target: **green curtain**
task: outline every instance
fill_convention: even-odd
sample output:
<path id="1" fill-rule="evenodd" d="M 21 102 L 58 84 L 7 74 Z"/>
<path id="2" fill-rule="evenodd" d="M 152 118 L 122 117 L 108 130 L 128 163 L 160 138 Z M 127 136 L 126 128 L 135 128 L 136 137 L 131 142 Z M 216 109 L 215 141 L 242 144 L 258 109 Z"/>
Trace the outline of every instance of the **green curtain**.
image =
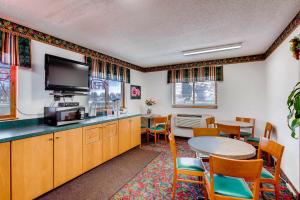
<path id="1" fill-rule="evenodd" d="M 30 68 L 31 66 L 31 50 L 30 46 L 31 44 L 31 40 L 29 39 L 14 35 L 6 32 L 0 31 L 0 47 L 1 51 L 0 62 L 1 62 L 5 64 L 24 67 Z"/>
<path id="2" fill-rule="evenodd" d="M 202 67 L 198 67 L 186 69 L 170 70 L 168 71 L 167 80 L 168 83 L 172 83 L 191 82 L 195 82 L 214 81 L 223 81 L 223 66 L 204 66 Z"/>
<path id="3" fill-rule="evenodd" d="M 86 62 L 90 67 L 90 75 L 95 78 L 97 78 L 111 80 L 123 82 L 130 83 L 130 69 L 125 67 L 124 67 L 114 64 L 107 62 L 101 61 L 101 60 L 89 57 L 86 57 Z"/>

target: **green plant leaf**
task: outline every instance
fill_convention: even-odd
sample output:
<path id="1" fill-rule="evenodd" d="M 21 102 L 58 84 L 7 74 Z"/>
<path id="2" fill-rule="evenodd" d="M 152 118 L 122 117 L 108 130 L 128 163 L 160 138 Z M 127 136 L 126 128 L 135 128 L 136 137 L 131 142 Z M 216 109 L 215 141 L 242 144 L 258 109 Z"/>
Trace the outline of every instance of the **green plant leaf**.
<path id="1" fill-rule="evenodd" d="M 291 124 L 291 129 L 292 131 L 291 136 L 296 139 L 297 139 L 296 135 L 296 131 L 295 133 L 297 127 L 299 127 L 300 125 L 300 119 L 298 118 L 299 119 L 294 119 Z"/>

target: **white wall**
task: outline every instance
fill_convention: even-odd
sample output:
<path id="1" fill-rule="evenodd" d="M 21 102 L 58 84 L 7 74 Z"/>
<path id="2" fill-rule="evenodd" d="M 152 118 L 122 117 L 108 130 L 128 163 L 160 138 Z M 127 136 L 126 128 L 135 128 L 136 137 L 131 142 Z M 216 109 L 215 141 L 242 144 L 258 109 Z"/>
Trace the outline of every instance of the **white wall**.
<path id="1" fill-rule="evenodd" d="M 133 70 L 131 70 L 131 82 L 130 84 L 126 83 L 125 86 L 125 95 L 126 101 L 125 99 L 125 104 L 127 108 L 130 113 L 143 113 L 145 108 L 144 107 L 144 101 L 146 93 L 146 82 L 144 81 L 145 73 Z M 130 85 L 137 85 L 141 86 L 141 99 L 139 100 L 135 99 L 131 100 L 130 97 Z"/>
<path id="2" fill-rule="evenodd" d="M 294 86 L 299 80 L 300 66 L 300 62 L 293 58 L 291 53 L 289 49 L 289 40 L 293 37 L 300 33 L 300 25 L 266 60 L 266 78 L 267 96 L 267 100 L 268 120 L 272 122 L 275 126 L 275 133 L 274 138 L 281 144 L 285 146 L 285 149 L 283 157 L 282 166 L 283 171 L 284 171 L 296 188 L 300 191 L 299 176 L 299 139 L 297 140 L 293 139 L 290 135 L 291 131 L 289 129 L 287 125 L 287 119 L 288 111 L 286 103 L 288 95 Z"/>
<path id="3" fill-rule="evenodd" d="M 175 114 L 181 113 L 182 114 L 210 114 L 215 116 L 218 120 L 233 119 L 237 116 L 252 117 L 256 119 L 257 123 L 256 133 L 259 134 L 263 132 L 266 117 L 265 104 L 266 106 L 265 95 L 265 71 L 264 62 L 255 62 L 251 63 L 224 65 L 224 81 L 218 83 L 217 93 L 218 109 L 184 108 L 172 108 L 172 88 L 171 84 L 167 84 L 167 71 L 147 73 L 145 79 L 147 81 L 146 88 L 147 91 L 146 98 L 152 98 L 158 101 L 158 104 L 153 106 L 153 113 L 159 113 L 166 114 L 170 113 Z M 174 131 L 176 135 L 188 136 L 192 136 L 192 131 L 188 129 L 176 129 L 175 127 Z"/>
<path id="4" fill-rule="evenodd" d="M 24 118 L 28 118 L 43 117 L 43 110 L 44 106 L 50 106 L 53 101 L 53 96 L 50 96 L 48 91 L 45 90 L 44 81 L 45 80 L 44 63 L 45 55 L 46 53 L 70 59 L 83 62 L 85 57 L 81 54 L 80 54 L 60 48 L 56 47 L 32 40 L 31 46 L 32 54 L 31 52 L 32 60 L 32 68 L 28 69 L 20 67 L 18 69 L 18 81 L 17 104 L 17 108 L 22 112 L 17 112 L 17 117 L 21 119 Z M 126 100 L 126 105 L 128 108 L 129 112 L 136 113 L 140 113 L 141 105 L 142 100 L 131 100 L 129 94 L 129 84 L 125 84 Z M 133 70 L 131 70 L 131 84 L 136 84 L 142 86 L 142 95 L 144 90 L 143 81 L 143 73 Z M 79 101 L 82 106 L 87 106 L 87 96 L 75 96 L 73 101 Z M 27 115 L 21 114 L 23 113 Z"/>

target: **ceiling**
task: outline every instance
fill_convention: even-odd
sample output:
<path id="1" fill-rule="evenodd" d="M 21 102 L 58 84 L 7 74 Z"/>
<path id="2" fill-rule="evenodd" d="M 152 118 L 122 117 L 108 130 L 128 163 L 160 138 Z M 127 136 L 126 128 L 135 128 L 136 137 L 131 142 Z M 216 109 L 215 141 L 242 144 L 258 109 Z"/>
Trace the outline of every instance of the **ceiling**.
<path id="1" fill-rule="evenodd" d="M 264 53 L 272 43 L 300 10 L 300 0 L 180 0 L 50 0 L 0 0 L 0 17 L 83 46 L 143 67 L 147 67 L 224 58 L 243 56 Z M 187 56 L 183 56 L 181 51 L 233 43 L 242 42 L 244 46 L 240 49 L 223 52 Z"/>

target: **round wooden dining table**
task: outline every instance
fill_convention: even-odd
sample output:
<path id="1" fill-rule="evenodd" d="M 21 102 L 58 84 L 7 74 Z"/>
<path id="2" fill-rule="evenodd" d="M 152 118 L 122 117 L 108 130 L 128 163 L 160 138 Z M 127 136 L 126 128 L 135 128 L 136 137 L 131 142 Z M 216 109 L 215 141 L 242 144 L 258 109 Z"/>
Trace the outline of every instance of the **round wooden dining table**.
<path id="1" fill-rule="evenodd" d="M 234 159 L 248 159 L 253 158 L 256 154 L 256 149 L 251 145 L 245 142 L 238 140 L 225 137 L 207 136 L 203 136 L 199 137 L 194 137 L 188 140 L 188 143 L 192 150 L 193 150 L 200 153 L 200 154 L 209 155 L 213 155 Z"/>
<path id="2" fill-rule="evenodd" d="M 225 120 L 223 121 L 219 121 L 215 123 L 218 124 L 226 125 L 235 126 L 240 126 L 240 128 L 253 128 L 254 125 L 251 123 L 244 122 L 231 120 Z"/>

